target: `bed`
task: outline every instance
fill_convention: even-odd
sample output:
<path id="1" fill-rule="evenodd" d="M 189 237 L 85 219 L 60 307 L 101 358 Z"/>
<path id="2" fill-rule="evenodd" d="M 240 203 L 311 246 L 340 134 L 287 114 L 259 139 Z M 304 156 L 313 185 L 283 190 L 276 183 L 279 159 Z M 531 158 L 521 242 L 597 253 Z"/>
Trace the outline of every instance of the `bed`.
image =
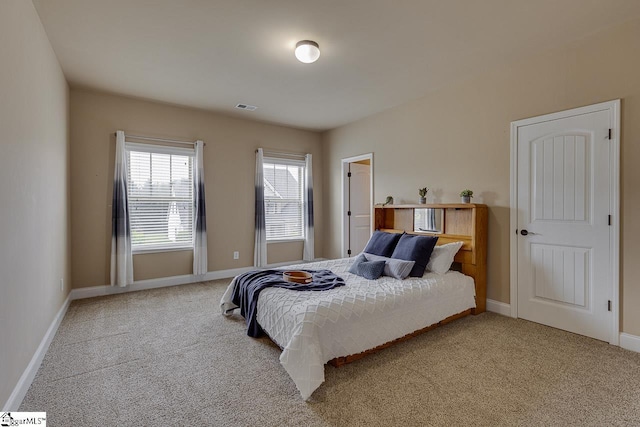
<path id="1" fill-rule="evenodd" d="M 257 321 L 267 334 L 283 350 L 279 360 L 305 400 L 324 382 L 324 365 L 329 362 L 335 366 L 350 362 L 393 343 L 463 316 L 484 311 L 485 302 L 486 246 L 486 205 L 469 205 L 427 205 L 444 210 L 444 232 L 439 234 L 438 245 L 462 240 L 463 244 L 455 259 L 459 271 L 449 271 L 444 274 L 427 272 L 421 277 L 412 277 L 400 280 L 385 275 L 376 280 L 369 280 L 348 271 L 355 259 L 347 258 L 290 266 L 286 269 L 329 269 L 345 280 L 346 286 L 319 292 L 300 292 L 287 289 L 269 288 L 262 291 L 257 304 Z M 403 205 L 390 207 L 375 207 L 376 229 L 394 232 L 413 232 L 413 210 L 424 206 Z M 230 300 L 237 279 L 233 279 L 221 301 L 222 312 L 228 314 L 235 306 Z"/>

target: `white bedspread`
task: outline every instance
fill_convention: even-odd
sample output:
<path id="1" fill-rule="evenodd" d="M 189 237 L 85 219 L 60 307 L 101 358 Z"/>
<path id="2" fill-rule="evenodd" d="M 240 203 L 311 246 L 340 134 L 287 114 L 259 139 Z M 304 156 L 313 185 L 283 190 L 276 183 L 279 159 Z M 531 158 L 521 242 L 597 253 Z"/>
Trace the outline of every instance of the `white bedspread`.
<path id="1" fill-rule="evenodd" d="M 286 269 L 329 269 L 345 279 L 347 285 L 327 291 L 296 291 L 279 288 L 267 288 L 260 293 L 257 309 L 257 320 L 270 337 L 283 349 L 279 360 L 293 380 L 305 400 L 324 382 L 324 364 L 333 358 L 360 353 L 438 322 L 450 316 L 475 307 L 475 288 L 473 279 L 460 273 L 451 271 L 443 275 L 428 272 L 421 278 L 410 278 L 399 280 L 385 276 L 373 281 L 346 272 L 355 258 L 346 258 L 291 266 Z M 231 299 L 235 282 L 234 278 L 220 302 L 223 314 L 234 306 Z"/>

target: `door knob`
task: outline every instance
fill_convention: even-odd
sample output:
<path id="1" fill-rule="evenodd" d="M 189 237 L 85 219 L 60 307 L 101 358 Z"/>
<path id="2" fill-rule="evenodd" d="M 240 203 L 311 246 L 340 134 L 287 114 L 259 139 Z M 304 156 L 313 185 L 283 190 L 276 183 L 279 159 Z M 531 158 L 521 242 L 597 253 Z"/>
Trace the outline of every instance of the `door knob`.
<path id="1" fill-rule="evenodd" d="M 523 229 L 520 232 L 520 233 L 522 236 L 533 235 L 537 235 L 537 233 L 531 232 L 527 231 L 529 230 Z"/>

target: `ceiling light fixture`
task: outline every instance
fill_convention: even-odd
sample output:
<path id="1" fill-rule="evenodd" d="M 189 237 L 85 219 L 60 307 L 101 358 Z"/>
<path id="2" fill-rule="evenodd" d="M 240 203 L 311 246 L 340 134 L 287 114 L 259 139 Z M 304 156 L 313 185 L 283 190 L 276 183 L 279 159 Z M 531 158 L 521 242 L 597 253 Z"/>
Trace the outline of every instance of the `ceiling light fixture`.
<path id="1" fill-rule="evenodd" d="M 295 54 L 296 58 L 301 62 L 306 63 L 313 63 L 318 59 L 320 55 L 320 51 L 318 43 L 310 40 L 303 40 L 296 43 Z"/>

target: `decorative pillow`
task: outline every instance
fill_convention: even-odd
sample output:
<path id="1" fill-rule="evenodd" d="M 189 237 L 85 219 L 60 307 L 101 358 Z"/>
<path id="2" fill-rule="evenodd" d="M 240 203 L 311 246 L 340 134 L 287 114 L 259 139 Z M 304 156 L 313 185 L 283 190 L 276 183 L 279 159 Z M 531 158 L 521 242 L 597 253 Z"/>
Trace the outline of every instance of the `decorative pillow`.
<path id="1" fill-rule="evenodd" d="M 422 277 L 438 239 L 438 236 L 424 236 L 403 234 L 398 242 L 396 247 L 393 252 L 391 258 L 416 261 L 409 275 L 412 277 Z"/>
<path id="2" fill-rule="evenodd" d="M 379 278 L 382 274 L 385 267 L 385 261 L 367 261 L 367 259 L 362 253 L 356 259 L 348 271 L 353 274 L 355 274 L 370 280 L 375 280 Z"/>
<path id="3" fill-rule="evenodd" d="M 357 270 L 359 264 L 367 261 L 367 259 L 364 254 L 361 253 L 355 258 L 353 263 L 348 270 L 349 274 L 350 273 L 358 275 Z"/>
<path id="4" fill-rule="evenodd" d="M 368 260 L 375 261 L 384 261 L 385 265 L 383 275 L 393 277 L 397 279 L 403 280 L 408 276 L 414 265 L 416 261 L 409 261 L 384 257 L 367 253 L 365 255 Z"/>
<path id="5" fill-rule="evenodd" d="M 445 274 L 450 268 L 454 260 L 455 256 L 464 243 L 462 242 L 456 242 L 434 247 L 431 257 L 427 266 L 427 270 L 440 274 Z"/>
<path id="6" fill-rule="evenodd" d="M 390 257 L 392 254 L 402 234 L 396 233 L 390 233 L 378 231 L 374 231 L 363 252 L 381 256 Z"/>

